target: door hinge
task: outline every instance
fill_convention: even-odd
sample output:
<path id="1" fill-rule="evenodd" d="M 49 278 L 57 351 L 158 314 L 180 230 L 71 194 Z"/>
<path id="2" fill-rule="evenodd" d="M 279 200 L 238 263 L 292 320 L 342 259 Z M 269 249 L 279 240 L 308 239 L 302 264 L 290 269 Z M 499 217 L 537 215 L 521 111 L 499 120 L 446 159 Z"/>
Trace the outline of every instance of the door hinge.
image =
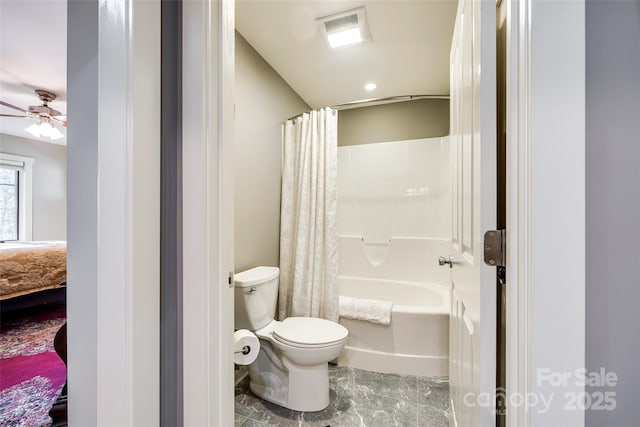
<path id="1" fill-rule="evenodd" d="M 505 267 L 506 265 L 506 230 L 502 229 L 503 230 L 490 230 L 484 233 L 484 261 L 487 265 Z"/>

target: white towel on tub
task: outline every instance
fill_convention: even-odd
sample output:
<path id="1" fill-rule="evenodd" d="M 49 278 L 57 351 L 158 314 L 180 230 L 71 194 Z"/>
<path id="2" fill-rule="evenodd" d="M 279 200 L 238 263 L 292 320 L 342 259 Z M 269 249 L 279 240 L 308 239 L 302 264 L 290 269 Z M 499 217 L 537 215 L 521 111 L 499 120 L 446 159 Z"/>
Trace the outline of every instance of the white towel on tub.
<path id="1" fill-rule="evenodd" d="M 392 302 L 390 301 L 363 299 L 343 296 L 339 296 L 339 313 L 341 317 L 372 322 L 373 323 L 384 325 L 389 325 L 391 321 Z"/>

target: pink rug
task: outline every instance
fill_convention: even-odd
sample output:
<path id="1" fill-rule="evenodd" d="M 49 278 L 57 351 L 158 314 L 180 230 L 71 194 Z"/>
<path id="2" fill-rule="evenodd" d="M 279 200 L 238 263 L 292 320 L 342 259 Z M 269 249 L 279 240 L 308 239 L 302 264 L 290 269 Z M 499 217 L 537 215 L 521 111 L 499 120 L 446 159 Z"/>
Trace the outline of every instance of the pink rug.
<path id="1" fill-rule="evenodd" d="M 22 318 L 6 322 L 3 319 L 0 334 L 0 426 L 33 427 L 48 426 L 51 421 L 47 413 L 64 385 L 66 374 L 65 365 L 52 348 L 55 334 L 65 320 L 64 308 L 57 306 L 46 308 Z"/>

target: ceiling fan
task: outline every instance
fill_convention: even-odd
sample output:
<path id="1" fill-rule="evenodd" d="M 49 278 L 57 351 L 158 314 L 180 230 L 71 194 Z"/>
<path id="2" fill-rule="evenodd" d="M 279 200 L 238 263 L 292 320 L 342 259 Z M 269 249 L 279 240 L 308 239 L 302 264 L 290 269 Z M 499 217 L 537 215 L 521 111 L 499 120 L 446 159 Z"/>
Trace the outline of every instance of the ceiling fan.
<path id="1" fill-rule="evenodd" d="M 29 106 L 27 110 L 0 100 L 0 105 L 22 112 L 22 115 L 8 114 L 0 114 L 0 117 L 36 119 L 38 121 L 24 130 L 36 137 L 46 137 L 55 140 L 65 137 L 56 127 L 56 124 L 67 127 L 66 117 L 60 112 L 48 106 L 48 103 L 56 99 L 57 95 L 50 91 L 36 88 L 35 93 L 44 104 L 36 106 Z"/>

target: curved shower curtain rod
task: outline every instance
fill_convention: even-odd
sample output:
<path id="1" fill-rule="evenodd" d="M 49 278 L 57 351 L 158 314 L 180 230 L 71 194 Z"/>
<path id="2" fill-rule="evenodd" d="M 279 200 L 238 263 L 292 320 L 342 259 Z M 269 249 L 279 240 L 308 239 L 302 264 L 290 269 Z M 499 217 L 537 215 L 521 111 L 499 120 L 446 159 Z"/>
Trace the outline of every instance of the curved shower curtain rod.
<path id="1" fill-rule="evenodd" d="M 371 98 L 333 105 L 329 107 L 335 110 L 339 110 L 355 108 L 364 104 L 383 104 L 396 102 L 409 101 L 424 99 L 450 99 L 449 95 L 401 95 L 397 96 L 378 98 Z M 291 117 L 286 120 L 291 120 L 311 111 L 307 111 Z"/>

